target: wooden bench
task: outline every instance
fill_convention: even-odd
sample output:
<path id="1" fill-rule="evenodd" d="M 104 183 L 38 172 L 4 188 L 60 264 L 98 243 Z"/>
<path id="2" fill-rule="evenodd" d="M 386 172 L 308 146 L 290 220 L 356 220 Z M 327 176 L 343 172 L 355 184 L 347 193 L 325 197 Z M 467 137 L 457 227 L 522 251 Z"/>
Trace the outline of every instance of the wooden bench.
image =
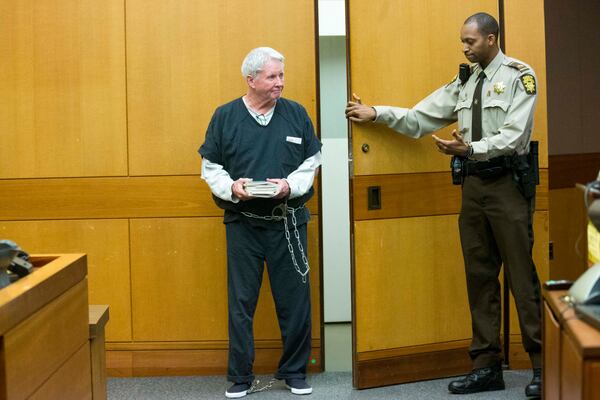
<path id="1" fill-rule="evenodd" d="M 107 400 L 106 377 L 105 335 L 105 326 L 109 318 L 109 305 L 89 305 L 89 332 L 90 350 L 92 385 L 92 395 L 93 400 Z"/>

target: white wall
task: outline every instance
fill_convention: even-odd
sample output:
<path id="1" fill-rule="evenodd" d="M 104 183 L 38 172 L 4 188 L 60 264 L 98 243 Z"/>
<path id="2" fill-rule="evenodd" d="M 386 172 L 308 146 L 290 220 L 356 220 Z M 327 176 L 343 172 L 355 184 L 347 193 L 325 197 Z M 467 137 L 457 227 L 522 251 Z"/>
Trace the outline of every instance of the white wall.
<path id="1" fill-rule="evenodd" d="M 318 4 L 319 24 L 319 36 L 345 36 L 345 5 L 344 0 L 319 0 Z"/>
<path id="2" fill-rule="evenodd" d="M 347 123 L 343 112 L 346 101 L 345 0 L 319 0 L 319 37 L 321 139 L 323 144 L 322 193 L 323 242 L 324 343 L 325 357 L 325 371 L 351 371 L 352 367 L 351 285 L 350 250 L 348 152 L 348 140 Z"/>
<path id="3" fill-rule="evenodd" d="M 350 245 L 348 153 L 347 123 L 343 113 L 346 102 L 346 66 L 344 0 L 319 0 L 319 24 L 320 35 L 319 42 L 321 125 L 321 138 L 323 145 L 322 190 L 323 246 L 324 306 L 324 322 L 344 322 L 351 321 Z"/>

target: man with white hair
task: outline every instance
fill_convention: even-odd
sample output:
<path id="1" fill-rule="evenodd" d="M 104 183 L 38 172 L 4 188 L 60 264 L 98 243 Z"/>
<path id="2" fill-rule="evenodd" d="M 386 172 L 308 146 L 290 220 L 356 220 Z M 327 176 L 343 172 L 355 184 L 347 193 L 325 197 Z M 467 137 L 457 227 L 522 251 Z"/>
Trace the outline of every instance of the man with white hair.
<path id="1" fill-rule="evenodd" d="M 219 107 L 215 112 L 207 130 L 204 143 L 198 151 L 202 157 L 202 177 L 210 187 L 216 204 L 225 210 L 224 221 L 226 228 L 228 267 L 229 346 L 228 378 L 233 384 L 225 393 L 227 398 L 238 398 L 257 390 L 252 369 L 254 358 L 253 319 L 266 262 L 283 342 L 283 352 L 275 378 L 284 380 L 293 394 L 311 394 L 313 389 L 306 383 L 306 372 L 311 350 L 311 315 L 306 226 L 310 216 L 305 204 L 313 195 L 313 180 L 321 161 L 320 145 L 306 110 L 298 103 L 281 97 L 284 86 L 284 58 L 279 52 L 265 46 L 251 50 L 244 60 L 241 69 L 248 86 L 246 95 Z"/>

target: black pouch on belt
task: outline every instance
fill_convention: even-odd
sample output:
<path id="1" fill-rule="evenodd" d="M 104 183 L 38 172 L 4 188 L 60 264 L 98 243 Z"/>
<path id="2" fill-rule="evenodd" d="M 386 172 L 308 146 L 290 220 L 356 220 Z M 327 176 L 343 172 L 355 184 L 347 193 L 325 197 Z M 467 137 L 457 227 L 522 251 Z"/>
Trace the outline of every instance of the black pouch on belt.
<path id="1" fill-rule="evenodd" d="M 458 156 L 452 156 L 450 165 L 452 176 L 452 185 L 462 185 L 464 178 L 464 163 L 466 158 Z"/>

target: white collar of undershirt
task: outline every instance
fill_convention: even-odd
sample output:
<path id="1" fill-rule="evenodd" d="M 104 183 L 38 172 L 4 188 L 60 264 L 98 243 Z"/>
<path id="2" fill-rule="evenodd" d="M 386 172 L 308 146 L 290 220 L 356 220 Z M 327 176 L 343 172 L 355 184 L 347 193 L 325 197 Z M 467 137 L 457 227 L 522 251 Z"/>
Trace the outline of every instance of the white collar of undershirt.
<path id="1" fill-rule="evenodd" d="M 250 114 L 260 125 L 264 126 L 268 125 L 274 113 L 275 105 L 269 110 L 265 113 L 263 114 L 259 113 L 250 107 L 250 106 L 247 101 L 246 96 L 243 96 L 242 99 L 247 109 Z"/>

